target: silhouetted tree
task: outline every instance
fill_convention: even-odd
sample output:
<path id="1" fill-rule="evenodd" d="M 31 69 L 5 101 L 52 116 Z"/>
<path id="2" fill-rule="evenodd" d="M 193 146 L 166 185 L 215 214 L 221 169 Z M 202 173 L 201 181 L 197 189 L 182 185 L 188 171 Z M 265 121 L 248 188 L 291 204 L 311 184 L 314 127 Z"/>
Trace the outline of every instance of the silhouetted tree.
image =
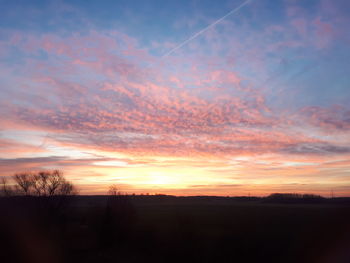
<path id="1" fill-rule="evenodd" d="M 15 174 L 13 177 L 15 184 L 16 193 L 19 194 L 29 196 L 47 197 L 56 196 L 64 196 L 75 195 L 76 191 L 73 185 L 68 181 L 64 178 L 62 172 L 56 170 L 51 171 L 42 171 L 35 173 L 25 173 Z"/>
<path id="2" fill-rule="evenodd" d="M 19 261 L 5 260 L 0 262 L 61 262 L 58 258 L 55 247 L 59 248 L 61 240 L 63 240 L 68 218 L 67 208 L 70 203 L 70 197 L 76 194 L 76 190 L 72 184 L 64 178 L 62 173 L 57 170 L 53 171 L 44 171 L 33 173 L 28 172 L 24 173 L 18 173 L 12 176 L 10 181 L 5 178 L 0 178 L 0 190 L 2 195 L 10 198 L 0 198 L 0 210 L 4 216 L 0 216 L 0 237 L 4 233 L 5 238 L 1 237 L 0 238 L 0 246 L 6 250 L 14 249 L 14 251 L 19 253 L 10 252 L 9 255 L 18 254 Z M 12 245 L 11 240 L 15 240 Z"/>
<path id="3" fill-rule="evenodd" d="M 1 191 L 3 196 L 10 196 L 25 197 L 23 198 L 17 198 L 18 202 L 22 203 L 22 206 L 36 214 L 43 219 L 49 219 L 49 221 L 55 220 L 59 220 L 63 214 L 62 212 L 67 208 L 72 196 L 77 194 L 76 189 L 72 183 L 66 180 L 61 172 L 57 170 L 50 171 L 30 172 L 18 173 L 12 176 L 11 184 L 7 183 L 6 179 L 3 178 L 1 182 Z"/>
<path id="4" fill-rule="evenodd" d="M 17 192 L 21 192 L 25 195 L 30 195 L 30 192 L 33 186 L 33 184 L 32 175 L 28 173 L 23 173 L 19 174 L 15 174 L 14 176 L 14 180 L 16 183 L 15 189 L 19 191 Z"/>
<path id="5" fill-rule="evenodd" d="M 106 206 L 99 229 L 100 245 L 105 248 L 115 246 L 115 249 L 118 249 L 119 245 L 125 244 L 130 236 L 135 220 L 135 212 L 134 207 L 131 202 L 128 195 L 123 195 L 118 189 L 116 185 L 109 186 L 108 197 Z"/>
<path id="6" fill-rule="evenodd" d="M 0 184 L 1 182 L 0 194 L 1 196 L 5 196 L 7 197 L 12 195 L 13 194 L 13 190 L 12 190 L 11 186 L 8 185 L 6 178 L 3 177 L 2 176 Z"/>
<path id="7" fill-rule="evenodd" d="M 109 196 L 115 196 L 120 195 L 120 191 L 119 193 L 118 189 L 116 185 L 111 185 L 109 188 L 108 192 Z"/>

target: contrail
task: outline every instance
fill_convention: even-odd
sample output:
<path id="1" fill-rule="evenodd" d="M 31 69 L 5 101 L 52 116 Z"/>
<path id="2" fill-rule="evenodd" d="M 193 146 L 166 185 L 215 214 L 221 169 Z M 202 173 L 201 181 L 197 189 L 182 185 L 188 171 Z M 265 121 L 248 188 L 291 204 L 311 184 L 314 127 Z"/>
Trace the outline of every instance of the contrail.
<path id="1" fill-rule="evenodd" d="M 241 4 L 237 7 L 233 9 L 225 15 L 211 24 L 196 33 L 189 38 L 178 45 L 160 57 L 162 58 L 166 57 L 173 53 L 173 52 L 177 50 L 206 31 L 212 27 L 219 23 L 226 18 L 231 15 L 235 13 L 241 9 L 243 7 L 253 0 L 247 0 Z"/>

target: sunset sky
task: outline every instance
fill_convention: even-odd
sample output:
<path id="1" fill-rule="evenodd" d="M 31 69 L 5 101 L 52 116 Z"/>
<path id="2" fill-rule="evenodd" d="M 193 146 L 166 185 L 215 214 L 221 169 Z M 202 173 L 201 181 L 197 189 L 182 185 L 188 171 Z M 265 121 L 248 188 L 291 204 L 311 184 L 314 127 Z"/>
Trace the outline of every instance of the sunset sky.
<path id="1" fill-rule="evenodd" d="M 78 188 L 81 194 L 106 194 L 110 185 L 115 184 L 124 193 L 157 193 L 183 195 L 265 195 L 276 192 L 314 193 L 329 196 L 332 190 L 337 197 L 350 194 L 350 0 L 257 0 L 126 1 L 8 1 L 0 0 L 0 176 L 12 176 L 15 172 L 60 169 Z"/>

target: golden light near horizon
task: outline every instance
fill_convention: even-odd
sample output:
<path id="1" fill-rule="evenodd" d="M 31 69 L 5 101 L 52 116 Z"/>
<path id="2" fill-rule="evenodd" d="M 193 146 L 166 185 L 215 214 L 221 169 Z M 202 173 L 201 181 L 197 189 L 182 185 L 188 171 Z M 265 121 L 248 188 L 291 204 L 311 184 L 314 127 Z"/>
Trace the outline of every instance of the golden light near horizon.
<path id="1" fill-rule="evenodd" d="M 290 1 L 277 2 L 271 9 L 271 1 L 241 1 L 223 0 L 219 5 L 215 2 L 205 2 L 197 6 L 185 1 L 176 2 L 171 9 L 156 5 L 152 15 L 147 9 L 149 4 L 112 2 L 102 6 L 91 3 L 64 3 L 64 8 L 54 9 L 52 5 L 41 7 L 30 1 L 21 4 L 8 3 L 12 10 L 20 10 L 21 16 L 1 15 L 0 64 L 0 158 L 1 176 L 10 177 L 14 172 L 48 169 L 61 169 L 80 189 L 83 194 L 105 194 L 113 183 L 126 192 L 157 192 L 184 195 L 262 195 L 274 192 L 306 192 L 327 195 L 331 189 L 340 196 L 350 195 L 349 84 L 350 70 L 348 36 L 349 17 L 345 0 L 334 1 L 322 0 L 309 3 Z M 35 10 L 39 14 L 46 14 L 35 19 L 24 10 Z M 116 14 L 111 10 L 132 10 Z M 65 20 L 67 9 L 72 20 Z"/>
<path id="2" fill-rule="evenodd" d="M 326 178 L 313 185 L 314 189 L 310 191 L 309 186 L 313 179 L 309 174 L 315 173 L 328 167 L 315 159 L 303 160 L 292 160 L 288 161 L 284 158 L 279 160 L 276 156 L 268 155 L 257 157 L 244 155 L 231 158 L 223 158 L 193 157 L 150 156 L 149 159 L 143 156 L 123 155 L 119 154 L 117 159 L 113 152 L 109 156 L 107 152 L 94 152 L 95 155 L 105 156 L 103 160 L 87 163 L 87 166 L 72 167 L 71 170 L 66 170 L 67 174 L 76 175 L 71 177 L 76 184 L 81 186 L 83 194 L 107 194 L 109 185 L 116 185 L 119 190 L 125 193 L 157 193 L 181 195 L 198 195 L 203 193 L 227 196 L 248 195 L 268 195 L 272 191 L 301 193 L 306 192 L 318 194 L 329 195 L 330 187 L 337 188 L 332 179 Z M 337 194 L 344 195 L 344 193 L 336 190 Z M 348 179 L 344 173 L 344 180 Z M 268 175 L 264 171 L 269 171 Z M 342 175 L 338 175 L 339 180 Z"/>
<path id="3" fill-rule="evenodd" d="M 75 262 L 160 262 L 287 262 L 330 263 L 350 261 L 350 0 L 179 0 L 115 1 L 81 0 L 0 0 L 0 262 L 70 263 Z"/>

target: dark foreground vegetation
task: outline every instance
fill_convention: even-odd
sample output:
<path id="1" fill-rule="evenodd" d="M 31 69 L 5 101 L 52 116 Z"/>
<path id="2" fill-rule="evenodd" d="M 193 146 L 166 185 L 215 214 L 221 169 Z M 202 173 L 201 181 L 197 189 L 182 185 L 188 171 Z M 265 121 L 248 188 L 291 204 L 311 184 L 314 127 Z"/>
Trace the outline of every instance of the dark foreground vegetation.
<path id="1" fill-rule="evenodd" d="M 350 262 L 350 198 L 336 198 L 328 199 L 313 195 L 275 194 L 265 198 L 251 197 L 212 197 L 208 196 L 190 197 L 178 197 L 162 195 L 119 195 L 113 188 L 109 196 L 77 196 L 73 191 L 61 192 L 70 184 L 57 174 L 56 181 L 50 175 L 45 178 L 64 185 L 61 190 L 32 192 L 27 194 L 19 189 L 15 195 L 4 194 L 0 199 L 0 247 L 1 251 L 0 262 L 51 263 L 72 262 L 271 262 L 346 263 Z M 50 181 L 43 183 L 47 190 Z"/>
<path id="2" fill-rule="evenodd" d="M 63 209 L 49 210 L 51 204 L 56 202 L 55 198 L 22 196 L 4 197 L 0 199 L 1 212 L 0 227 L 1 262 L 134 262 L 326 262 L 331 263 L 350 262 L 350 212 L 349 199 L 326 199 L 321 202 L 313 203 L 291 202 L 287 204 L 260 198 L 183 197 L 161 196 L 75 196 Z"/>

